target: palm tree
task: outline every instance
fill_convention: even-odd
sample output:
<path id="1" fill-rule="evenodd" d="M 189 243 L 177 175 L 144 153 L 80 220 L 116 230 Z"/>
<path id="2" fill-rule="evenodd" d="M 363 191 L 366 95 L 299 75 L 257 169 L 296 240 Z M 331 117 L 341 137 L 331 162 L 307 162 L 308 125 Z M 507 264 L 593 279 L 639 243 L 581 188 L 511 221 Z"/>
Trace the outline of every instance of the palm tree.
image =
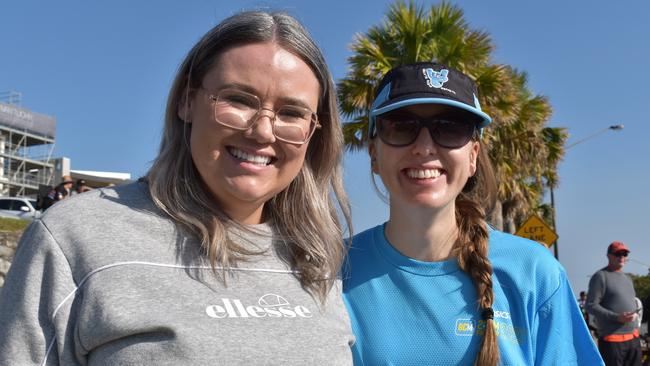
<path id="1" fill-rule="evenodd" d="M 494 128 L 486 129 L 489 151 L 499 182 L 499 192 L 500 214 L 503 220 L 504 229 L 512 233 L 527 217 L 534 213 L 540 214 L 551 224 L 552 211 L 541 203 L 545 188 L 557 186 L 557 166 L 564 153 L 563 147 L 567 137 L 566 129 L 545 127 L 546 123 L 550 118 L 552 110 L 546 97 L 531 94 L 527 86 L 527 74 L 508 67 L 512 88 L 510 93 L 505 93 L 509 98 L 516 97 L 506 103 L 512 115 L 508 117 L 503 114 L 495 120 Z M 499 110 L 494 110 L 493 115 L 500 115 Z"/>
<path id="2" fill-rule="evenodd" d="M 464 19 L 462 10 L 445 2 L 426 10 L 411 3 L 398 2 L 392 5 L 388 11 L 387 18 L 381 25 L 371 27 L 366 34 L 356 36 L 356 41 L 352 46 L 353 55 L 348 59 L 352 69 L 347 76 L 338 83 L 340 105 L 343 115 L 351 120 L 344 128 L 347 146 L 352 149 L 359 149 L 364 147 L 367 140 L 368 109 L 372 102 L 375 88 L 381 77 L 393 67 L 403 64 L 426 60 L 435 60 L 465 72 L 488 83 L 499 83 L 493 79 L 494 73 L 498 73 L 498 67 L 488 67 L 488 59 L 494 47 L 487 33 L 470 30 Z"/>
<path id="3" fill-rule="evenodd" d="M 368 139 L 367 133 L 368 113 L 376 87 L 382 75 L 392 68 L 401 64 L 434 60 L 462 71 L 476 81 L 481 97 L 481 105 L 494 119 L 492 126 L 485 131 L 484 138 L 499 180 L 498 204 L 493 212 L 492 219 L 496 226 L 512 232 L 524 217 L 540 207 L 545 185 L 557 183 L 556 167 L 563 154 L 563 144 L 567 134 L 561 129 L 550 129 L 543 127 L 551 114 L 551 108 L 546 97 L 533 95 L 528 88 L 526 74 L 508 66 L 492 62 L 491 57 L 494 46 L 488 33 L 471 29 L 465 20 L 461 9 L 447 2 L 432 6 L 428 9 L 415 5 L 413 1 L 407 3 L 400 1 L 390 6 L 385 19 L 381 24 L 372 27 L 364 34 L 357 35 L 351 47 L 353 54 L 349 59 L 350 71 L 338 84 L 340 106 L 343 116 L 350 121 L 344 125 L 345 145 L 351 150 L 363 149 Z"/>

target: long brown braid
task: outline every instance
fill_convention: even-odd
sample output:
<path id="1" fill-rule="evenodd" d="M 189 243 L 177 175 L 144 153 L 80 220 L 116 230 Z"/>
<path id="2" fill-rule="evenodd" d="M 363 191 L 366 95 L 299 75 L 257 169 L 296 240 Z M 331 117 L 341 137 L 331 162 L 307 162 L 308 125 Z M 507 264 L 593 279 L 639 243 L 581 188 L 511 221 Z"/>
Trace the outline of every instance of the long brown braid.
<path id="1" fill-rule="evenodd" d="M 455 250 L 459 267 L 471 277 L 476 288 L 478 303 L 482 314 L 491 312 L 494 299 L 492 276 L 493 269 L 488 257 L 488 231 L 486 219 L 486 211 L 492 208 L 496 197 L 496 186 L 495 177 L 488 157 L 484 149 L 480 149 L 477 163 L 478 167 L 476 174 L 469 179 L 462 192 L 456 199 L 456 219 L 459 231 Z M 485 323 L 485 330 L 480 349 L 475 361 L 476 366 L 496 366 L 499 360 L 499 352 L 495 327 L 491 313 L 487 316 L 483 316 Z"/>

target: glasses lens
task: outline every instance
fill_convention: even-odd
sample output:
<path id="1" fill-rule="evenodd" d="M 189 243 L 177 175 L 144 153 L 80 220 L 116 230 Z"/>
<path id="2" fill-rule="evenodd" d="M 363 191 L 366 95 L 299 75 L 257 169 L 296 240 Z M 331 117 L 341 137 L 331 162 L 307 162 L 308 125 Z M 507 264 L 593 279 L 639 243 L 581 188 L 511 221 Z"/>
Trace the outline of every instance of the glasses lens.
<path id="1" fill-rule="evenodd" d="M 474 132 L 474 125 L 470 122 L 448 119 L 438 119 L 431 122 L 431 127 L 429 128 L 433 140 L 439 145 L 446 148 L 459 148 L 467 144 L 470 140 Z"/>
<path id="2" fill-rule="evenodd" d="M 623 251 L 621 252 L 614 253 L 615 256 L 620 257 L 626 257 L 628 256 L 628 252 Z"/>
<path id="3" fill-rule="evenodd" d="M 407 146 L 415 141 L 421 129 L 421 125 L 419 121 L 411 116 L 400 114 L 392 113 L 378 116 L 376 118 L 377 133 L 380 139 L 385 143 L 392 146 Z"/>
<path id="4" fill-rule="evenodd" d="M 274 132 L 276 137 L 288 142 L 301 143 L 305 142 L 310 136 L 316 124 L 316 120 L 311 110 L 298 106 L 294 106 L 286 105 L 277 110 L 274 125 Z"/>
<path id="5" fill-rule="evenodd" d="M 224 125 L 237 129 L 245 129 L 249 128 L 254 116 L 257 114 L 260 108 L 260 103 L 257 97 L 253 95 L 236 90 L 228 89 L 224 89 L 219 92 L 214 108 L 216 121 Z"/>

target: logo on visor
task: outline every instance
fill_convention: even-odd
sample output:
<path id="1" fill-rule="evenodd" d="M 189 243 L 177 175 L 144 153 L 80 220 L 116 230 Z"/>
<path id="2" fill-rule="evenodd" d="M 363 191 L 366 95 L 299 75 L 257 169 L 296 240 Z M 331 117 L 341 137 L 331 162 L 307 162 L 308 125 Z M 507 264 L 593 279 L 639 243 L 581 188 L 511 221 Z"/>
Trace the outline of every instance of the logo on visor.
<path id="1" fill-rule="evenodd" d="M 448 70 L 444 69 L 439 71 L 436 71 L 431 68 L 427 68 L 422 70 L 427 82 L 427 86 L 434 88 L 442 88 L 443 84 L 448 81 Z"/>

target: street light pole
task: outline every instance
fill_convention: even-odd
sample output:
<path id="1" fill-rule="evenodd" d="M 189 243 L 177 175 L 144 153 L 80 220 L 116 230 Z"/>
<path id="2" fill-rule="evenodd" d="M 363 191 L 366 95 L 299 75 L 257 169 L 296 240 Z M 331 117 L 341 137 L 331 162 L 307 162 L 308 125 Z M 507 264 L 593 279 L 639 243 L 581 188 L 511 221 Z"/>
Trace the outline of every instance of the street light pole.
<path id="1" fill-rule="evenodd" d="M 608 131 L 619 131 L 623 130 L 624 126 L 622 123 L 617 125 L 612 125 L 602 129 L 588 136 L 566 146 L 565 148 L 565 152 L 571 148 L 579 144 L 596 137 L 601 134 Z M 552 222 L 553 230 L 557 231 L 556 224 L 556 216 L 554 195 L 554 191 L 553 186 L 549 186 L 551 203 L 552 213 Z M 554 244 L 554 254 L 555 258 L 559 260 L 558 243 L 557 239 Z"/>
<path id="2" fill-rule="evenodd" d="M 568 145 L 565 147 L 565 151 L 577 145 L 593 138 L 601 134 L 610 130 L 614 131 L 618 131 L 623 130 L 624 126 L 623 124 L 618 124 L 620 125 L 612 125 L 603 129 L 600 130 L 586 137 Z"/>

